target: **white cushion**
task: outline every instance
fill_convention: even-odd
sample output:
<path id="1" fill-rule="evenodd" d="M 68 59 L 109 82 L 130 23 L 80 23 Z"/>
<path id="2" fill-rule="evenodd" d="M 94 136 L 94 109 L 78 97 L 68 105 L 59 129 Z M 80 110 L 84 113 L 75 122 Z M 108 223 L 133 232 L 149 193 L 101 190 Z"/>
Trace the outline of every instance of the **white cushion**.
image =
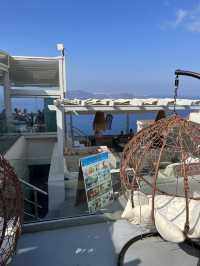
<path id="1" fill-rule="evenodd" d="M 150 203 L 149 202 L 149 198 L 148 200 L 147 194 L 146 196 L 143 192 L 139 191 L 134 191 L 133 199 L 134 203 L 134 206 L 140 206 L 146 204 Z"/>
<path id="2" fill-rule="evenodd" d="M 178 163 L 173 163 L 168 165 L 164 170 L 165 171 L 159 171 L 159 176 L 164 178 L 169 177 L 175 177 L 177 174 L 177 169 L 179 174 L 180 174 L 180 169 L 182 165 L 182 163 L 180 162 L 176 162 Z M 198 165 L 200 161 L 200 159 L 197 157 L 193 157 L 191 156 L 189 157 L 185 160 L 186 165 L 187 164 L 194 164 L 196 163 Z"/>
<path id="3" fill-rule="evenodd" d="M 198 201 L 193 200 L 192 203 L 193 203 L 190 207 L 189 219 L 190 223 L 190 229 L 188 233 L 188 237 L 191 238 L 200 238 L 200 202 Z"/>
<path id="4" fill-rule="evenodd" d="M 133 218 L 134 219 L 130 220 L 131 224 L 137 224 L 144 225 L 149 228 L 150 227 L 154 226 L 152 222 L 151 210 L 151 206 L 150 208 L 149 204 L 145 204 L 147 205 L 138 206 L 134 207 L 132 213 L 133 211 Z"/>
<path id="5" fill-rule="evenodd" d="M 175 242 L 177 243 L 185 241 L 184 230 L 186 218 L 186 214 L 185 197 L 175 197 L 163 195 L 156 195 L 155 200 L 155 222 L 156 228 L 163 238 L 169 241 Z M 142 193 L 136 191 L 134 195 L 134 199 L 135 207 L 133 208 L 130 200 L 128 201 L 125 209 L 121 217 L 129 220 L 133 224 L 141 224 L 147 227 L 153 227 L 151 215 L 152 203 L 152 197 L 147 197 Z M 190 229 L 188 235 L 189 238 L 200 238 L 200 201 L 196 200 L 189 200 L 189 223 Z M 199 192 L 194 192 L 193 194 L 194 198 L 199 196 Z M 148 200 L 150 204 L 145 204 Z"/>
<path id="6" fill-rule="evenodd" d="M 160 195 L 155 197 L 155 201 L 156 213 L 160 214 L 163 217 L 167 220 L 168 224 L 171 223 L 171 230 L 175 230 L 173 226 L 176 226 L 183 234 L 185 225 L 186 217 L 186 206 L 185 199 L 186 198 L 165 196 Z M 189 225 L 190 229 L 188 235 L 189 238 L 200 238 L 200 201 L 194 200 L 189 200 Z M 194 197 L 198 197 L 198 192 L 194 192 L 193 195 Z M 166 227 L 166 233 L 168 236 L 169 232 L 169 225 L 167 229 Z M 161 235 L 164 233 L 160 232 L 158 228 L 157 229 Z M 163 238 L 168 239 L 163 236 Z M 167 238 L 171 238 L 170 236 Z M 175 242 L 177 241 L 172 241 Z"/>
<path id="7" fill-rule="evenodd" d="M 129 220 L 133 219 L 134 215 L 133 214 L 133 210 L 131 200 L 128 200 L 125 208 L 121 216 L 121 218 Z"/>
<path id="8" fill-rule="evenodd" d="M 193 192 L 193 196 L 194 198 L 197 197 L 195 198 L 200 197 L 200 193 L 196 191 Z"/>
<path id="9" fill-rule="evenodd" d="M 147 196 L 143 193 L 139 191 L 134 191 L 133 199 L 135 208 L 136 206 L 140 206 L 146 204 L 150 203 L 149 202 L 149 200 Z M 132 203 L 130 199 L 127 202 L 127 204 L 125 208 L 123 214 L 122 212 L 121 218 L 129 220 L 133 219 L 134 217 L 132 205 Z"/>
<path id="10" fill-rule="evenodd" d="M 159 211 L 162 215 L 166 216 L 167 219 L 175 224 L 182 230 L 184 230 L 185 223 L 186 219 L 186 205 L 185 198 L 183 197 L 174 197 L 162 195 L 159 195 L 155 197 L 155 209 Z M 199 204 L 200 206 L 200 201 L 194 200 L 190 199 L 192 200 L 189 200 L 189 216 L 190 222 L 192 221 L 193 217 L 194 211 L 191 210 L 195 209 Z M 193 196 L 197 196 L 196 192 L 195 194 L 194 192 Z"/>
<path id="11" fill-rule="evenodd" d="M 185 198 L 175 197 L 168 200 L 168 204 L 167 202 L 164 207 L 160 208 L 157 208 L 158 211 L 165 216 L 167 220 L 172 222 L 174 224 L 179 227 L 179 229 L 183 231 L 185 226 L 186 216 L 186 207 Z"/>
<path id="12" fill-rule="evenodd" d="M 156 228 L 157 230 L 160 234 L 165 240 L 177 243 L 183 242 L 185 240 L 185 236 L 181 230 L 180 230 L 178 226 L 171 222 L 163 215 L 157 211 L 156 210 L 155 217 L 155 222 Z"/>

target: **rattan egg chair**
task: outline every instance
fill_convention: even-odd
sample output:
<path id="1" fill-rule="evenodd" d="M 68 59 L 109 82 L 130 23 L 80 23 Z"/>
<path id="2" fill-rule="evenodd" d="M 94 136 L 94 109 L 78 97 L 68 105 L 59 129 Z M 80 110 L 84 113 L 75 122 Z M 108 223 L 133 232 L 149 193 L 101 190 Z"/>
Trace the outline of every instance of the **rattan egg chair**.
<path id="1" fill-rule="evenodd" d="M 151 222 L 165 239 L 176 242 L 182 242 L 187 238 L 200 238 L 200 143 L 200 125 L 182 118 L 175 113 L 172 116 L 160 119 L 141 131 L 133 137 L 125 147 L 122 155 L 120 176 L 122 187 L 125 194 L 131 200 L 131 204 L 135 215 L 135 211 L 139 202 L 139 210 L 141 216 L 144 209 L 142 204 L 146 205 L 145 213 L 149 207 L 151 215 Z M 141 204 L 141 200 L 138 201 L 137 197 L 141 196 L 144 198 L 145 193 L 147 196 L 147 201 Z M 177 239 L 174 235 L 177 228 Z"/>
<path id="2" fill-rule="evenodd" d="M 21 231 L 22 219 L 22 212 L 23 208 L 22 199 L 22 195 L 19 181 L 13 169 L 10 165 L 1 154 L 0 156 L 0 265 L 7 265 L 7 264 L 13 255 L 16 249 L 16 245 Z"/>

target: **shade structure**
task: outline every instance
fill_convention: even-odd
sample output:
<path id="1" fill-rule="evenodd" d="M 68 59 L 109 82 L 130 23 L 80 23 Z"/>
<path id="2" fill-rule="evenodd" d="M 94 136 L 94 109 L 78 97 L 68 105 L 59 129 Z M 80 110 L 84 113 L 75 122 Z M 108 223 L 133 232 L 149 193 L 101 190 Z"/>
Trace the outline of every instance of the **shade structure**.
<path id="1" fill-rule="evenodd" d="M 42 58 L 16 57 L 12 57 L 10 60 L 10 79 L 11 85 L 16 87 L 27 86 L 53 87 L 58 87 L 59 85 L 59 59 L 55 58 Z"/>
<path id="2" fill-rule="evenodd" d="M 12 87 L 22 87 L 26 86 L 35 87 L 50 87 L 57 88 L 60 86 L 59 81 L 59 61 L 62 59 L 59 57 L 36 57 L 10 56 L 6 53 L 0 52 L 0 70 L 9 71 L 10 83 Z M 4 80 L 3 75 L 0 75 L 0 85 L 4 85 Z"/>
<path id="3" fill-rule="evenodd" d="M 169 116 L 171 117 L 161 119 L 139 132 L 131 140 L 126 146 L 123 152 L 121 164 L 121 170 L 120 174 L 121 178 L 122 186 L 126 194 L 130 191 L 132 196 L 135 190 L 141 191 L 151 196 L 152 223 L 155 221 L 155 199 L 157 195 L 164 195 L 184 199 L 184 210 L 185 214 L 184 219 L 184 234 L 186 235 L 191 232 L 191 222 L 190 199 L 194 200 L 199 204 L 200 197 L 198 194 L 200 187 L 199 183 L 200 179 L 200 128 L 198 124 L 186 120 L 176 115 Z M 134 197 L 131 197 L 133 208 L 134 206 Z"/>

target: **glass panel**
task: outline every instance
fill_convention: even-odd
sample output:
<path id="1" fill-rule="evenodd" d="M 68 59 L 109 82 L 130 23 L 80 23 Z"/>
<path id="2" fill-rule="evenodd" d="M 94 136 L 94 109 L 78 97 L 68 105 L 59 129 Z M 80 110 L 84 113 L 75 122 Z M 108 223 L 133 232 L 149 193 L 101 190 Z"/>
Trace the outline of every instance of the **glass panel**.
<path id="1" fill-rule="evenodd" d="M 4 98 L 4 91 L 3 86 L 0 86 L 0 134 L 2 134 L 6 132 L 6 128 L 5 113 Z"/>
<path id="2" fill-rule="evenodd" d="M 93 116 L 84 115 L 77 117 L 74 115 L 71 120 L 70 116 L 66 116 L 67 138 L 71 138 L 70 122 L 73 122 L 73 126 L 79 128 L 82 124 L 81 132 L 74 134 L 74 143 L 69 141 L 65 149 L 63 157 L 59 154 L 55 137 L 45 135 L 37 138 L 33 137 L 26 138 L 16 136 L 11 138 L 7 136 L 6 138 L 13 150 L 5 155 L 14 168 L 18 176 L 25 181 L 21 182 L 24 195 L 24 202 L 25 222 L 56 219 L 66 217 L 74 217 L 90 214 L 89 208 L 96 208 L 95 213 L 103 213 L 108 217 L 114 219 L 119 219 L 126 204 L 126 201 L 122 193 L 119 174 L 121 155 L 124 146 L 130 138 L 125 138 L 119 135 L 121 128 L 121 121 L 119 125 L 110 137 L 110 144 L 107 138 L 105 143 L 102 133 L 102 140 L 101 144 L 95 144 L 90 137 L 95 137 L 92 128 Z M 96 182 L 98 186 L 91 186 L 89 190 L 81 174 L 80 163 L 80 159 L 97 154 L 108 150 L 108 159 L 111 175 L 112 184 L 106 181 L 101 183 L 101 172 L 98 177 Z M 53 128 L 51 124 L 52 117 L 45 108 L 53 99 L 31 99 L 33 102 L 28 99 L 14 99 L 12 103 L 12 109 L 14 114 L 14 108 L 20 108 L 23 113 L 23 108 L 27 108 L 27 113 L 36 112 L 44 109 L 44 119 L 49 132 Z M 157 153 L 151 155 L 151 158 L 145 157 L 141 169 L 143 175 L 151 182 L 151 174 L 148 170 L 149 165 L 154 165 L 153 157 L 156 161 Z M 130 127 L 136 131 L 136 120 L 154 119 L 156 115 L 155 113 L 139 115 L 135 113 L 130 116 Z M 168 158 L 166 153 L 166 158 L 163 159 L 161 172 L 168 166 Z M 159 178 L 159 188 L 163 187 L 166 182 Z M 94 170 L 106 169 L 106 164 L 102 164 Z M 111 188 L 114 193 L 113 199 L 109 200 L 109 194 Z M 141 184 L 146 193 L 149 188 L 145 184 Z M 88 199 L 92 205 L 92 199 L 95 199 L 93 207 L 88 206 Z M 172 183 L 170 179 L 170 187 L 174 189 L 175 179 Z M 104 204 L 99 205 L 99 197 Z M 120 117 L 114 115 L 113 121 Z M 92 169 L 92 178 L 96 178 Z M 82 130 L 86 131 L 85 134 L 81 134 Z M 185 111 L 181 114 L 185 117 Z M 116 136 L 116 141 L 112 142 Z M 123 120 L 125 123 L 125 115 Z M 105 197 L 101 196 L 105 193 Z M 121 146 L 121 149 L 116 148 Z"/>
<path id="3" fill-rule="evenodd" d="M 51 112 L 48 108 L 48 104 L 53 104 L 53 98 L 45 98 L 34 97 L 30 98 L 12 98 L 12 120 L 9 126 L 9 132 L 21 133 L 24 132 L 56 132 L 56 116 L 55 112 Z"/>

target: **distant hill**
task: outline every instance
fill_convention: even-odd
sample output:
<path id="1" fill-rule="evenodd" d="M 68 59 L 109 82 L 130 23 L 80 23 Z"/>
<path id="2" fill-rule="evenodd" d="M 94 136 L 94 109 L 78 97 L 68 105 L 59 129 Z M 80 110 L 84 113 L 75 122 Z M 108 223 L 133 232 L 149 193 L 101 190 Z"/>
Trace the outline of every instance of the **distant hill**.
<path id="1" fill-rule="evenodd" d="M 95 93 L 89 92 L 82 90 L 69 90 L 67 93 L 67 98 L 71 99 L 76 98 L 81 99 L 96 98 L 100 99 L 107 98 L 117 99 L 118 98 L 123 98 L 127 99 L 128 98 L 133 98 L 134 96 L 133 94 L 124 92 L 125 93 Z"/>
<path id="2" fill-rule="evenodd" d="M 173 98 L 173 94 L 167 95 L 162 94 L 158 95 L 159 94 L 140 95 L 135 95 L 132 93 L 127 92 L 117 93 L 107 93 L 101 92 L 103 93 L 95 92 L 90 92 L 83 90 L 69 90 L 68 92 L 67 90 L 67 94 L 66 98 L 73 99 L 75 98 L 82 99 L 94 98 L 101 99 L 109 98 L 114 99 L 121 98 L 125 99 L 132 98 Z M 200 97 L 198 96 L 184 95 L 182 95 L 177 98 L 197 99 L 199 99 Z"/>

